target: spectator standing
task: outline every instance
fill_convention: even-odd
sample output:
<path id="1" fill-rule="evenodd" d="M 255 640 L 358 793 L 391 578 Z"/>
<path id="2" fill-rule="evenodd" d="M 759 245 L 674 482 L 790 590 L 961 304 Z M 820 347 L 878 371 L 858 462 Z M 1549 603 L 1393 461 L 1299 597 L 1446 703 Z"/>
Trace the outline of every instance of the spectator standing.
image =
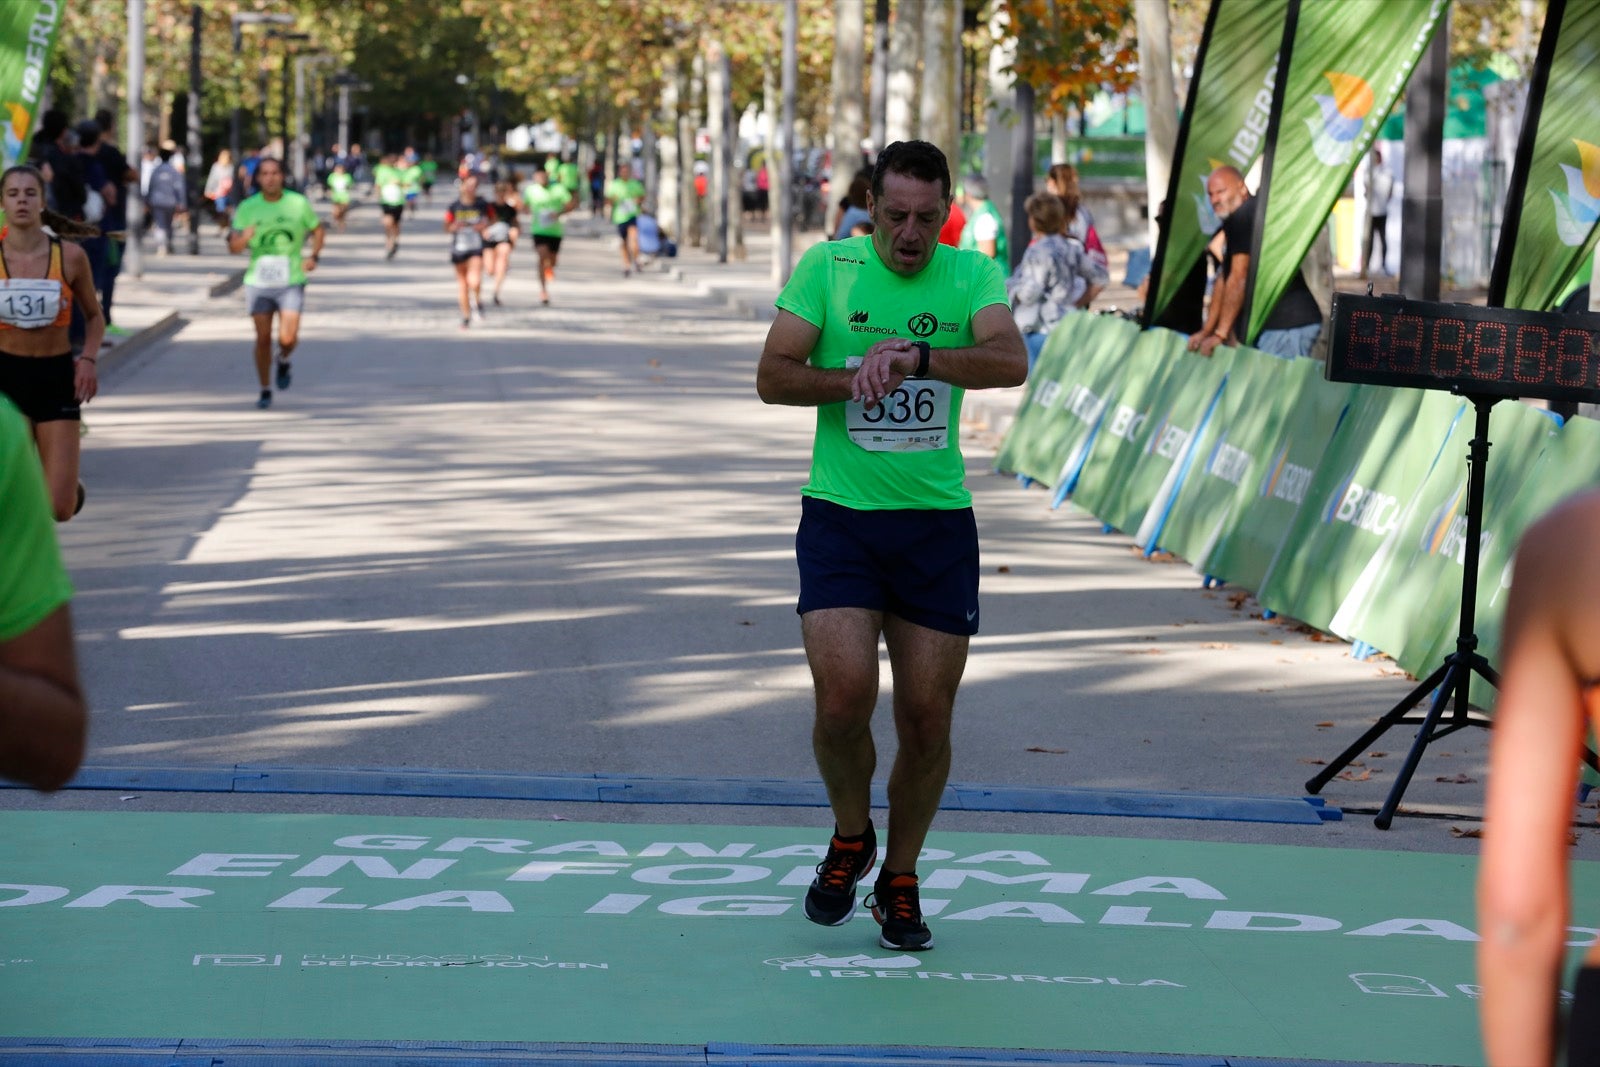
<path id="1" fill-rule="evenodd" d="M 1080 240 L 1067 234 L 1070 219 L 1064 202 L 1053 194 L 1040 193 L 1030 197 L 1025 206 L 1033 239 L 1005 286 L 1014 317 L 1028 350 L 1030 374 L 1050 330 L 1071 310 L 1086 308 L 1110 280 L 1104 267 L 1088 253 Z"/>
<path id="2" fill-rule="evenodd" d="M 225 237 L 231 228 L 230 221 L 229 199 L 234 183 L 234 169 L 231 151 L 223 147 L 208 173 L 203 192 L 206 199 L 212 204 L 221 232 Z"/>
<path id="3" fill-rule="evenodd" d="M 964 180 L 963 189 L 967 220 L 957 248 L 979 251 L 1003 264 L 1009 263 L 1005 226 L 999 212 L 990 199 L 986 179 L 975 173 Z"/>
<path id="4" fill-rule="evenodd" d="M 845 195 L 840 201 L 838 217 L 832 235 L 832 240 L 842 240 L 849 237 L 853 228 L 861 222 L 871 222 L 872 216 L 868 209 L 871 171 L 857 173 L 851 182 Z"/>
<path id="5" fill-rule="evenodd" d="M 185 204 L 185 190 L 184 179 L 172 162 L 176 146 L 169 147 L 172 142 L 164 142 L 159 154 L 158 162 L 151 173 L 145 199 L 150 209 L 158 256 L 169 255 L 174 220 Z"/>
<path id="6" fill-rule="evenodd" d="M 116 281 L 120 273 L 126 247 L 127 205 L 129 189 L 138 176 L 114 140 L 114 118 L 108 110 L 102 109 L 96 112 L 94 123 L 99 134 L 95 148 L 95 158 L 110 187 L 110 193 L 106 195 L 106 209 L 99 226 L 105 236 L 104 273 L 97 276 L 96 284 L 101 293 L 102 312 L 107 322 L 107 334 L 114 337 L 126 335 L 126 331 L 112 325 L 112 306 Z"/>
<path id="7" fill-rule="evenodd" d="M 1058 196 L 1067 206 L 1071 220 L 1066 233 L 1082 242 L 1087 251 L 1103 266 L 1108 265 L 1108 258 L 1090 211 L 1083 205 L 1078 173 L 1075 167 L 1061 162 L 1050 167 L 1046 175 L 1046 191 Z"/>
<path id="8" fill-rule="evenodd" d="M 1363 241 L 1360 277 L 1364 279 L 1368 277 L 1371 254 L 1375 244 L 1379 246 L 1378 272 L 1387 275 L 1388 242 L 1387 235 L 1389 205 L 1393 195 L 1394 183 L 1393 174 L 1384 162 L 1381 151 L 1375 147 L 1370 156 L 1366 180 L 1366 195 L 1368 215 Z"/>

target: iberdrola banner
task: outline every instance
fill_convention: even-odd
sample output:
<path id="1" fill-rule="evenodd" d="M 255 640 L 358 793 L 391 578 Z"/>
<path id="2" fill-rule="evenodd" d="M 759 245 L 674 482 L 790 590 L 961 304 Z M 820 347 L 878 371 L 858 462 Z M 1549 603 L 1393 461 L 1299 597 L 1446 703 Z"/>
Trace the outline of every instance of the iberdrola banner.
<path id="1" fill-rule="evenodd" d="M 1265 167 L 1257 223 L 1260 230 L 1245 342 L 1254 344 L 1269 313 L 1291 283 L 1304 258 L 1410 76 L 1448 7 L 1448 0 L 1299 0 L 1292 44 L 1285 47 L 1282 109 Z"/>
<path id="2" fill-rule="evenodd" d="M 1222 223 L 1210 206 L 1206 184 L 1211 171 L 1228 164 L 1247 174 L 1264 149 L 1278 71 L 1278 55 L 1289 0 L 1212 0 L 1176 145 L 1167 199 L 1171 221 L 1162 232 L 1153 262 L 1145 323 L 1155 322 L 1166 309 Z"/>
<path id="3" fill-rule="evenodd" d="M 67 0 L 5 0 L 0 5 L 0 107 L 5 111 L 0 117 L 4 139 L 0 146 L 0 162 L 9 167 L 25 159 L 41 105 L 51 58 Z"/>
<path id="4" fill-rule="evenodd" d="M 1508 200 L 1508 212 L 1491 282 L 1489 303 L 1514 308 L 1545 310 L 1555 309 L 1573 277 L 1587 264 L 1600 233 L 1600 4 L 1590 0 L 1550 0 Z"/>

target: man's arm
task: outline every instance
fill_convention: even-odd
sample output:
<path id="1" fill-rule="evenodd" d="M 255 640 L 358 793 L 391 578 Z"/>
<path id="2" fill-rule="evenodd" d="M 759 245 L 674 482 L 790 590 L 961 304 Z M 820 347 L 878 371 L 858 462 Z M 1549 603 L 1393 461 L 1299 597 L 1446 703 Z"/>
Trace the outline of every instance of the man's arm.
<path id="1" fill-rule="evenodd" d="M 771 327 L 758 363 L 756 384 L 758 396 L 764 403 L 797 406 L 814 406 L 851 400 L 851 384 L 857 372 L 844 369 L 827 370 L 811 366 L 807 361 L 821 333 L 820 328 L 787 310 L 780 309 Z"/>
<path id="2" fill-rule="evenodd" d="M 0 643 L 0 776 L 43 790 L 56 790 L 72 778 L 81 762 L 86 744 L 88 712 L 78 681 L 69 609 L 64 604 L 23 635 Z"/>

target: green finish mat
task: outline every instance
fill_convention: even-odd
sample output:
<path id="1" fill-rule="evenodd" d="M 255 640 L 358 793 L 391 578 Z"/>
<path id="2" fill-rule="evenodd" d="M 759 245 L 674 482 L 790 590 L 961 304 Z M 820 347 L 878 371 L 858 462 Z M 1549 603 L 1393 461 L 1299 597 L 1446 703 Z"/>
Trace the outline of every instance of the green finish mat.
<path id="1" fill-rule="evenodd" d="M 808 924 L 799 907 L 828 831 L 724 826 L 663 826 L 342 816 L 0 812 L 0 1037 L 399 1040 L 699 1044 L 712 1041 L 854 1046 L 895 1045 L 1178 1053 L 1292 1059 L 1478 1064 L 1471 856 L 1142 840 L 934 832 L 918 869 L 937 948 L 919 955 L 881 949 L 867 910 L 839 929 Z M 1600 897 L 1600 864 L 1577 863 L 1577 900 Z"/>

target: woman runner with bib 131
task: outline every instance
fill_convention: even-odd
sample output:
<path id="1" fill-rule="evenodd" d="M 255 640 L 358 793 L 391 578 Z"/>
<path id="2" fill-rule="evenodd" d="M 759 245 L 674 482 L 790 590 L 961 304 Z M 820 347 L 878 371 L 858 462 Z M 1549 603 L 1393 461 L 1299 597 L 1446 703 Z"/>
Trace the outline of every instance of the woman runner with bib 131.
<path id="1" fill-rule="evenodd" d="M 484 233 L 490 222 L 490 204 L 477 194 L 478 180 L 476 175 L 470 172 L 460 178 L 458 198 L 445 210 L 444 229 L 451 237 L 451 256 L 458 282 L 458 297 L 462 318 L 461 329 L 468 329 L 473 317 L 483 320 L 480 292 L 482 279 Z"/>
<path id="2" fill-rule="evenodd" d="M 30 165 L 12 166 L 0 176 L 0 205 L 6 216 L 5 230 L 0 232 L 0 391 L 11 399 L 32 424 L 56 521 L 67 521 L 83 507 L 84 489 L 79 479 L 81 405 L 97 395 L 97 360 L 105 325 L 96 294 L 88 257 L 81 248 L 60 239 L 97 232 L 46 211 L 44 176 Z M 81 356 L 74 357 L 68 337 L 73 300 L 82 310 L 87 331 Z M 53 235 L 43 228 L 47 222 L 56 231 Z"/>

